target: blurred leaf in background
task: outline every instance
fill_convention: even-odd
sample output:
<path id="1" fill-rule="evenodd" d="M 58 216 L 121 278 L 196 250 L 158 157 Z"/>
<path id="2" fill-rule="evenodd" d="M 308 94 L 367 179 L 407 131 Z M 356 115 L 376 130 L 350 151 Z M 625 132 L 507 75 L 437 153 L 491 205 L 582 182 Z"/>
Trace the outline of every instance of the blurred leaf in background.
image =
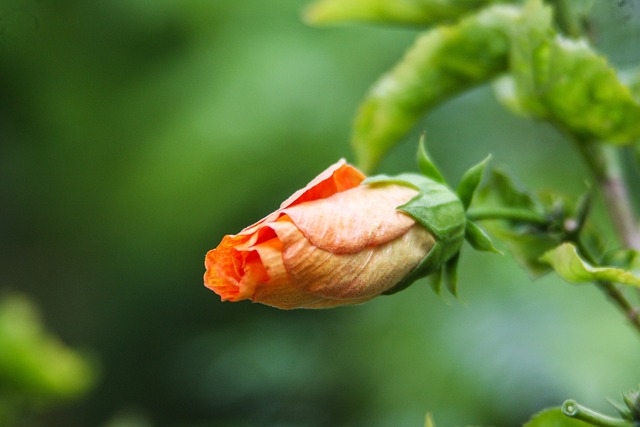
<path id="1" fill-rule="evenodd" d="M 0 298 L 0 426 L 25 425 L 17 421 L 23 418 L 30 419 L 32 413 L 42 410 L 58 402 L 79 397 L 88 391 L 95 381 L 95 369 L 86 358 L 68 348 L 44 330 L 42 323 L 35 308 L 24 295 L 7 295 Z"/>
<path id="2" fill-rule="evenodd" d="M 533 283 L 508 258 L 468 253 L 462 258 L 459 281 L 461 303 L 445 303 L 419 283 L 399 295 L 340 310 L 283 312 L 250 304 L 224 304 L 202 286 L 203 255 L 223 238 L 272 211 L 287 196 L 340 157 L 352 158 L 347 144 L 353 114 L 370 84 L 401 57 L 416 35 L 416 31 L 367 27 L 312 29 L 299 20 L 307 0 L 264 1 L 116 0 L 105 2 L 71 0 L 1 0 L 0 7 L 0 280 L 3 290 L 19 291 L 40 306 L 47 328 L 72 348 L 89 348 L 101 363 L 101 378 L 86 398 L 43 412 L 32 425 L 75 427 L 96 425 L 179 426 L 421 426 L 426 411 L 434 412 L 439 425 L 515 425 L 546 405 L 559 405 L 568 394 L 592 406 L 607 405 L 601 398 L 635 386 L 640 375 L 637 339 L 597 291 L 578 290 L 551 278 Z M 509 115 L 494 100 L 489 88 L 481 87 L 435 109 L 380 165 L 385 174 L 415 169 L 413 155 L 420 130 L 428 128 L 432 154 L 448 177 L 456 177 L 491 151 L 497 165 L 506 163 L 533 190 L 559 182 L 569 195 L 583 192 L 583 169 L 564 167 L 573 162 L 571 150 L 553 130 Z"/>

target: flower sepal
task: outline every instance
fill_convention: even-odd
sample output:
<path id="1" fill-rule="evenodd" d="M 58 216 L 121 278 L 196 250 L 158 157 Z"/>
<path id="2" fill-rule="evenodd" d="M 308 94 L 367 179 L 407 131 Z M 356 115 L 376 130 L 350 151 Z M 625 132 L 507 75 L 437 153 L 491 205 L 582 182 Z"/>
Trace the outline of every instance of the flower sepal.
<path id="1" fill-rule="evenodd" d="M 367 178 L 364 183 L 371 185 L 393 184 L 407 186 L 420 192 L 406 203 L 397 208 L 406 213 L 423 226 L 435 237 L 436 243 L 429 253 L 418 266 L 413 269 L 405 278 L 394 287 L 384 293 L 388 295 L 405 289 L 418 279 L 430 276 L 432 288 L 439 294 L 443 278 L 447 288 L 453 295 L 457 295 L 457 269 L 460 250 L 465 239 L 476 250 L 500 253 L 494 246 L 487 234 L 476 224 L 467 218 L 467 211 L 479 185 L 490 157 L 471 167 L 463 176 L 455 192 L 450 188 L 437 167 L 431 159 L 425 147 L 423 135 L 419 143 L 417 158 L 422 175 L 407 173 L 395 176 L 379 175 Z"/>
<path id="2" fill-rule="evenodd" d="M 451 260 L 457 256 L 465 237 L 466 216 L 463 204 L 458 196 L 444 184 L 422 175 L 414 174 L 403 174 L 396 176 L 379 175 L 367 179 L 365 183 L 373 186 L 389 184 L 403 185 L 418 190 L 418 194 L 406 203 L 397 208 L 407 214 L 424 227 L 435 237 L 436 243 L 425 258 L 401 281 L 394 287 L 384 293 L 390 295 L 406 288 L 418 279 L 437 273 Z M 455 284 L 448 284 L 448 288 L 455 293 Z M 449 267 L 444 271 L 452 271 Z"/>

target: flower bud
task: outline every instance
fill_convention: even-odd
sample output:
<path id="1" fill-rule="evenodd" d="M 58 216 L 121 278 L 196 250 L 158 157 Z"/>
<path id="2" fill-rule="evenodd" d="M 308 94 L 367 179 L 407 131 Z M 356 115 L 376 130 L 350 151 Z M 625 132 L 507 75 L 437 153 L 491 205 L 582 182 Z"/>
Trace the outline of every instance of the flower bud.
<path id="1" fill-rule="evenodd" d="M 396 209 L 419 194 L 418 189 L 396 183 L 361 184 L 366 176 L 342 160 L 326 170 L 284 202 L 279 209 L 235 235 L 226 235 L 219 246 L 206 254 L 204 284 L 224 300 L 237 301 L 246 299 L 284 309 L 301 308 L 321 308 L 362 303 L 390 290 L 413 272 L 429 254 L 436 242 L 433 234 L 407 214 Z"/>

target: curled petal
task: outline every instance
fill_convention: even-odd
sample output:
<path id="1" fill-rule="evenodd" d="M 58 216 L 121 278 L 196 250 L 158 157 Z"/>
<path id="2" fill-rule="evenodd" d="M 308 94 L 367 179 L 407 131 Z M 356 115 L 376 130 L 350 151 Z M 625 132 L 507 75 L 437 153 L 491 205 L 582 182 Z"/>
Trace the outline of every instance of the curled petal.
<path id="1" fill-rule="evenodd" d="M 408 187 L 397 185 L 379 186 L 360 186 L 345 192 L 336 194 L 330 198 L 297 205 L 283 210 L 311 243 L 320 248 L 333 253 L 354 253 L 369 247 L 378 246 L 402 236 L 415 224 L 414 220 L 396 209 L 416 195 L 417 191 Z"/>

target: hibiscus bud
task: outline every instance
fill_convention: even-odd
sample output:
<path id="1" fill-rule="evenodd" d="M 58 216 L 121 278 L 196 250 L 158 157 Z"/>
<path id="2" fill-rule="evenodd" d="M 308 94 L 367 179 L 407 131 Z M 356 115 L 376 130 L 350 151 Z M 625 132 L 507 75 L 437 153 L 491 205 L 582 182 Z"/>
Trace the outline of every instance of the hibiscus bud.
<path id="1" fill-rule="evenodd" d="M 391 290 L 409 276 L 416 277 L 416 267 L 422 264 L 436 244 L 434 233 L 397 208 L 416 198 L 420 191 L 412 186 L 392 182 L 362 183 L 366 176 L 342 160 L 326 170 L 284 202 L 279 209 L 235 235 L 226 235 L 217 248 L 208 252 L 205 261 L 204 283 L 224 300 L 237 301 L 246 299 L 284 309 L 301 308 L 320 308 L 361 303 Z"/>

